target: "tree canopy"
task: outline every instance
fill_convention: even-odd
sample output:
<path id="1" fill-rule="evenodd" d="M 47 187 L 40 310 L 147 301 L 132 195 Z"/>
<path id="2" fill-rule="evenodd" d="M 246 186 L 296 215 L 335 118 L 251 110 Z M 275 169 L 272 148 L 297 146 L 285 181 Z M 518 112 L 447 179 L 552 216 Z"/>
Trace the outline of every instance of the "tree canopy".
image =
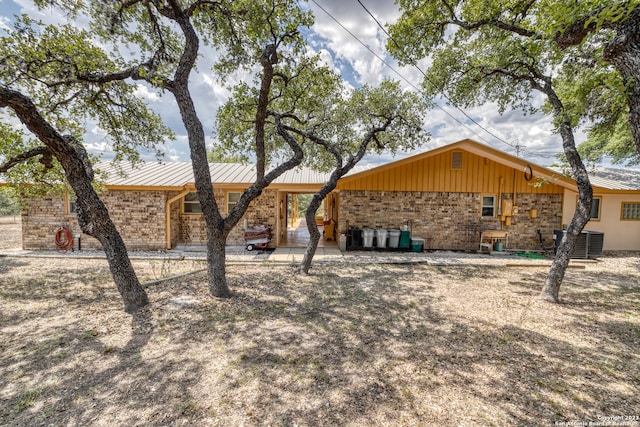
<path id="1" fill-rule="evenodd" d="M 411 63 L 414 58 L 432 57 L 435 61 L 425 80 L 425 90 L 436 95 L 444 90 L 457 105 L 465 106 L 492 101 L 497 102 L 501 110 L 513 108 L 531 112 L 540 107 L 530 89 L 536 85 L 544 87 L 543 79 L 548 78 L 563 103 L 564 111 L 572 126 L 586 125 L 590 140 L 580 151 L 593 158 L 612 156 L 614 161 L 637 163 L 640 150 L 640 138 L 632 134 L 633 126 L 640 126 L 638 117 L 629 110 L 640 102 L 637 94 L 640 53 L 637 48 L 639 1 L 613 2 L 597 0 L 584 0 L 565 2 L 555 0 L 527 1 L 434 1 L 400 0 L 399 4 L 404 12 L 399 22 L 391 27 L 392 38 L 388 47 L 393 54 L 406 63 Z M 546 111 L 551 111 L 554 106 L 548 105 Z"/>
<path id="2" fill-rule="evenodd" d="M 114 71 L 122 67 L 123 59 L 117 56 L 113 58 L 98 45 L 94 37 L 88 32 L 71 25 L 45 25 L 26 16 L 18 17 L 12 30 L 0 40 L 0 64 L 0 85 L 20 91 L 29 97 L 40 110 L 44 117 L 53 127 L 82 140 L 89 127 L 96 127 L 112 147 L 117 159 L 139 160 L 141 149 L 156 150 L 156 146 L 172 135 L 172 131 L 163 125 L 158 115 L 152 112 L 136 94 L 136 87 L 117 80 L 99 82 L 94 80 L 95 73 L 103 70 Z M 32 139 L 13 137 L 10 143 L 0 143 L 0 157 L 6 161 L 43 145 Z"/>

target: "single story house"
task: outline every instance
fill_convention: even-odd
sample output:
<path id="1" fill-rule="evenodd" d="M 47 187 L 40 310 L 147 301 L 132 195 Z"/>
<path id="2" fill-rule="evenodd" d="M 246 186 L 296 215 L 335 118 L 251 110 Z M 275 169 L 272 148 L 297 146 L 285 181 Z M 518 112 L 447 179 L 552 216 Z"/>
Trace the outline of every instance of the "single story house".
<path id="1" fill-rule="evenodd" d="M 488 230 L 504 231 L 506 248 L 536 250 L 542 245 L 550 246 L 555 230 L 570 222 L 577 201 L 577 188 L 574 181 L 549 168 L 542 167 L 479 143 L 468 139 L 373 168 L 361 168 L 340 180 L 336 189 L 325 201 L 325 217 L 336 222 L 338 232 L 343 234 L 353 227 L 411 228 L 412 235 L 424 238 L 426 249 L 460 250 L 478 251 L 482 233 Z M 181 245 L 203 245 L 206 237 L 204 222 L 196 195 L 190 162 L 141 163 L 135 167 L 103 163 L 97 166 L 107 177 L 102 197 L 128 248 L 134 250 L 165 250 Z M 624 184 L 610 178 L 593 178 L 595 200 L 592 218 L 585 229 L 604 232 L 604 250 L 640 250 L 640 185 Z M 302 168 L 286 173 L 269 186 L 251 205 L 244 218 L 229 235 L 228 245 L 244 244 L 244 225 L 266 225 L 272 228 L 274 236 L 271 246 L 285 244 L 288 218 L 291 214 L 291 195 L 316 192 L 328 178 L 325 174 Z M 64 226 L 81 235 L 74 212 L 74 198 L 69 194 L 26 199 L 22 215 L 23 249 L 54 249 L 54 236 L 58 227 Z M 225 213 L 255 178 L 253 165 L 229 163 L 210 164 L 217 204 Z M 98 248 L 98 241 L 82 235 L 82 247 Z"/>
<path id="2" fill-rule="evenodd" d="M 423 237 L 426 248 L 474 251 L 479 249 L 481 232 L 488 230 L 506 231 L 507 248 L 534 250 L 553 245 L 554 230 L 560 230 L 572 220 L 577 202 L 577 186 L 575 180 L 565 177 L 560 173 L 471 140 L 466 139 L 461 141 L 344 177 L 339 182 L 339 231 L 352 226 L 395 228 L 408 223 L 413 235 Z M 640 250 L 640 183 L 628 180 L 624 183 L 608 178 L 593 176 L 594 202 L 590 220 L 584 230 L 604 232 L 604 250 Z M 639 171 L 634 175 L 640 177 Z"/>

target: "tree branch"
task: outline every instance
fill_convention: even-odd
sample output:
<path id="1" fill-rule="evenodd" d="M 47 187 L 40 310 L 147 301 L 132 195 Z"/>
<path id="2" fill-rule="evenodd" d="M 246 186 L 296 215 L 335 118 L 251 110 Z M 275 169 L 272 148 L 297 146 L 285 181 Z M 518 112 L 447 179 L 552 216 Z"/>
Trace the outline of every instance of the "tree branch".
<path id="1" fill-rule="evenodd" d="M 586 36 L 598 28 L 597 22 L 594 19 L 587 24 L 590 19 L 598 16 L 603 9 L 600 8 L 578 19 L 565 28 L 563 31 L 558 31 L 554 37 L 554 39 L 559 46 L 563 48 L 566 48 L 580 44 Z M 613 22 L 605 21 L 599 25 L 603 28 L 613 28 Z"/>
<path id="2" fill-rule="evenodd" d="M 527 29 L 516 25 L 507 23 L 493 18 L 472 22 L 467 22 L 454 18 L 453 20 L 447 23 L 453 24 L 470 31 L 486 26 L 493 26 L 524 37 L 533 38 L 539 37 L 539 35 L 533 31 Z"/>
<path id="3" fill-rule="evenodd" d="M 41 162 L 45 167 L 50 168 L 53 166 L 51 162 L 52 160 L 52 153 L 49 147 L 44 146 L 40 146 L 23 153 L 12 158 L 8 160 L 3 164 L 0 165 L 0 173 L 6 173 L 13 167 L 31 158 L 39 156 L 43 156 Z"/>

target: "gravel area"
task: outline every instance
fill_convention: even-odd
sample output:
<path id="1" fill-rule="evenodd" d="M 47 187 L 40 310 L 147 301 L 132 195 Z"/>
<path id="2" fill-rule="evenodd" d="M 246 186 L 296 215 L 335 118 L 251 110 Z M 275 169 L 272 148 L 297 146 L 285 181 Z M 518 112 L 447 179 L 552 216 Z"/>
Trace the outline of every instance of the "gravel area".
<path id="1" fill-rule="evenodd" d="M 275 425 L 298 426 L 447 425 L 467 426 L 584 425 L 610 417 L 627 417 L 634 422 L 640 414 L 640 258 L 635 254 L 618 254 L 593 261 L 574 262 L 561 288 L 561 305 L 537 300 L 550 261 L 525 259 L 516 263 L 518 257 L 452 253 L 415 254 L 412 262 L 383 263 L 370 252 L 355 253 L 336 262 L 317 263 L 309 276 L 295 274 L 291 265 L 266 261 L 229 264 L 227 277 L 234 297 L 221 300 L 209 296 L 205 272 L 181 275 L 204 267 L 199 259 L 134 258 L 133 263 L 141 282 L 176 276 L 147 286 L 151 305 L 130 316 L 125 313 L 104 259 L 67 255 L 49 259 L 10 253 L 11 248 L 2 247 L 0 259 L 0 425 L 182 426 Z M 0 232 L 6 242 L 12 226 L 0 221 Z"/>

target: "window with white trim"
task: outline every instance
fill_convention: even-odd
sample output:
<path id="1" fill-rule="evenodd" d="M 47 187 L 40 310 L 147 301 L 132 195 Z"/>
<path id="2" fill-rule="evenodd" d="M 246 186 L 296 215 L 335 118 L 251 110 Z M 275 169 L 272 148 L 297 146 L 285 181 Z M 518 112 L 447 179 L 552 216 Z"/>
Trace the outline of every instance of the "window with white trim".
<path id="1" fill-rule="evenodd" d="M 242 193 L 240 192 L 227 192 L 227 216 L 231 210 L 238 202 Z"/>
<path id="2" fill-rule="evenodd" d="M 622 207 L 621 220 L 640 220 L 640 202 L 623 202 Z"/>
<path id="3" fill-rule="evenodd" d="M 188 214 L 198 214 L 203 213 L 197 196 L 197 192 L 190 192 L 184 196 L 182 203 L 182 209 L 183 213 Z"/>
<path id="4" fill-rule="evenodd" d="M 481 210 L 481 214 L 482 218 L 491 218 L 495 217 L 496 207 L 496 196 L 492 195 L 483 195 L 482 198 Z"/>

